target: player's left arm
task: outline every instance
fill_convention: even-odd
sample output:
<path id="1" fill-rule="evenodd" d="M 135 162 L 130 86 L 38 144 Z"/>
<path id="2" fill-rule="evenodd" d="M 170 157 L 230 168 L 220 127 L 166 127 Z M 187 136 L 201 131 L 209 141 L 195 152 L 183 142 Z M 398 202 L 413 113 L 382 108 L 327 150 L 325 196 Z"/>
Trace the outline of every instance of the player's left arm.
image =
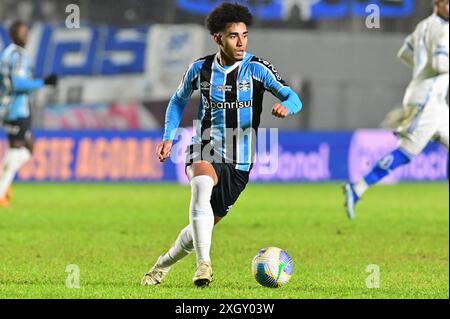
<path id="1" fill-rule="evenodd" d="M 12 91 L 16 94 L 28 93 L 35 90 L 39 89 L 44 86 L 44 81 L 40 79 L 35 80 L 33 79 L 28 79 L 26 76 L 27 72 L 26 61 L 24 56 L 18 53 L 14 53 L 11 58 L 11 75 Z"/>
<path id="2" fill-rule="evenodd" d="M 11 77 L 12 89 L 15 94 L 24 94 L 37 90 L 41 88 L 45 85 L 55 86 L 58 81 L 58 77 L 54 74 L 52 74 L 47 77 L 43 79 L 29 79 L 27 76 L 27 72 L 26 57 L 18 53 L 12 54 L 11 63 Z"/>
<path id="3" fill-rule="evenodd" d="M 276 97 L 282 102 L 274 105 L 272 109 L 272 114 L 277 117 L 281 118 L 285 118 L 289 115 L 293 115 L 297 113 L 302 109 L 303 105 L 298 95 L 290 87 L 286 86 L 276 93 Z"/>
<path id="4" fill-rule="evenodd" d="M 437 73 L 442 74 L 449 73 L 449 36 L 448 31 L 442 33 L 433 44 L 432 51 L 432 67 Z"/>
<path id="5" fill-rule="evenodd" d="M 262 69 L 263 73 L 262 77 L 263 79 L 265 89 L 269 91 L 282 102 L 275 104 L 272 109 L 272 114 L 277 117 L 281 118 L 285 118 L 289 115 L 293 115 L 297 113 L 301 110 L 303 106 L 301 101 L 297 93 L 292 90 L 286 83 L 282 78 L 274 66 L 270 63 L 263 61 L 262 65 L 264 65 Z"/>

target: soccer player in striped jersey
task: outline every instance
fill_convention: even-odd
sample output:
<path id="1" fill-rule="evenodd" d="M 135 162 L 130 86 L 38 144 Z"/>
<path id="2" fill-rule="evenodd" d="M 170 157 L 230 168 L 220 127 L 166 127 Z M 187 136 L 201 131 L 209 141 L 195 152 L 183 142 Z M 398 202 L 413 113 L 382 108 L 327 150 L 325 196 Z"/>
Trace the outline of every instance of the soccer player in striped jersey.
<path id="1" fill-rule="evenodd" d="M 213 276 L 210 252 L 213 227 L 226 215 L 248 183 L 255 153 L 256 132 L 260 123 L 264 92 L 269 91 L 281 101 L 272 107 L 272 115 L 281 118 L 300 112 L 302 104 L 298 96 L 283 80 L 272 64 L 246 51 L 249 27 L 252 21 L 252 16 L 247 7 L 238 4 L 224 3 L 209 13 L 206 21 L 207 27 L 219 49 L 218 53 L 201 58 L 189 66 L 178 89 L 171 99 L 166 114 L 165 131 L 162 143 L 157 146 L 157 155 L 160 161 L 164 161 L 169 157 L 174 137 L 182 116 L 184 108 L 194 90 L 199 90 L 201 95 L 195 137 L 187 150 L 186 165 L 186 173 L 191 184 L 190 223 L 180 233 L 173 246 L 164 254 L 160 256 L 156 263 L 142 279 L 142 285 L 152 285 L 159 284 L 173 265 L 183 257 L 195 250 L 197 259 L 197 270 L 193 279 L 195 286 L 207 286 L 213 280 Z"/>
<path id="2" fill-rule="evenodd" d="M 0 56 L 0 111 L 3 116 L 3 122 L 7 135 L 9 143 L 9 148 L 4 157 L 0 172 L 0 206 L 8 206 L 11 199 L 11 194 L 10 187 L 15 175 L 26 162 L 30 159 L 33 148 L 33 141 L 31 133 L 31 121 L 30 96 L 34 91 L 39 89 L 46 85 L 56 85 L 57 79 L 56 75 L 51 75 L 45 79 L 32 79 L 32 71 L 30 60 L 25 49 L 28 37 L 28 27 L 24 22 L 16 21 L 11 24 L 9 32 L 12 43 L 4 49 Z"/>
<path id="3" fill-rule="evenodd" d="M 398 54 L 399 59 L 413 70 L 413 78 L 406 91 L 403 102 L 404 108 L 404 118 L 394 132 L 399 138 L 399 145 L 397 149 L 380 160 L 370 173 L 361 180 L 354 183 L 347 183 L 344 190 L 346 199 L 346 210 L 349 218 L 353 219 L 355 215 L 355 205 L 367 190 L 397 168 L 408 163 L 425 148 L 430 140 L 436 140 L 449 149 L 449 108 L 446 101 L 449 85 L 449 0 L 433 0 L 434 12 L 431 16 L 420 22 L 413 33 L 407 37 L 404 44 Z"/>

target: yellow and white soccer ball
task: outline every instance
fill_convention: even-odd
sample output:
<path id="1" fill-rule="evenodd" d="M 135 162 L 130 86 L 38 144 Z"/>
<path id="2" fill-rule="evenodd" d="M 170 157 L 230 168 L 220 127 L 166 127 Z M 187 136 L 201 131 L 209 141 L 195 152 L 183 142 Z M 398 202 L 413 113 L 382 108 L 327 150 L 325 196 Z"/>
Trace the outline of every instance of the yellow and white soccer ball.
<path id="1" fill-rule="evenodd" d="M 276 288 L 284 286 L 289 280 L 293 272 L 293 263 L 291 258 L 286 251 L 276 247 L 268 247 L 260 250 L 258 254 L 253 258 L 252 267 L 253 274 L 257 282 L 263 286 L 271 288 Z"/>

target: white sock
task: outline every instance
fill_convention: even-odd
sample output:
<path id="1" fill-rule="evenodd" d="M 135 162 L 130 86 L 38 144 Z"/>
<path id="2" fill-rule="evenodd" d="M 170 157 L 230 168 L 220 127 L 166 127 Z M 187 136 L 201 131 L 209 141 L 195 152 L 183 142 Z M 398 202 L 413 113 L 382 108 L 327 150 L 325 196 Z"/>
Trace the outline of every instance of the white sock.
<path id="1" fill-rule="evenodd" d="M 6 192 L 8 188 L 11 184 L 16 174 L 20 169 L 31 157 L 30 151 L 27 148 L 23 147 L 21 148 L 12 148 L 8 149 L 4 158 L 0 174 L 0 198 L 4 198 Z"/>
<path id="2" fill-rule="evenodd" d="M 354 184 L 354 189 L 356 194 L 360 197 L 367 191 L 369 187 L 367 183 L 366 183 L 364 179 L 361 179 L 361 180 L 355 183 Z"/>
<path id="3" fill-rule="evenodd" d="M 210 252 L 212 235 L 214 224 L 214 217 L 212 208 L 210 202 L 213 186 L 214 188 L 214 182 L 212 178 L 206 175 L 201 175 L 193 178 L 190 183 L 191 185 L 190 220 L 194 247 L 197 255 L 197 266 L 202 262 L 210 262 Z"/>
<path id="4" fill-rule="evenodd" d="M 194 250 L 193 241 L 191 231 L 191 227 L 192 226 L 188 225 L 181 231 L 177 239 L 174 244 L 167 253 L 166 253 L 160 258 L 158 262 L 158 266 L 165 268 L 172 266 L 174 264 L 189 254 Z"/>

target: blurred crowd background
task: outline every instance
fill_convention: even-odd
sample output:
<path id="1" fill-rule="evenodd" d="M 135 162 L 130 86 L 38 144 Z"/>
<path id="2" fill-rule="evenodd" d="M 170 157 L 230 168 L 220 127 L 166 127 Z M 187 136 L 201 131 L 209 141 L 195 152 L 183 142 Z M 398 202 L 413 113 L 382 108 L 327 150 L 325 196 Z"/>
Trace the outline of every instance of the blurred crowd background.
<path id="1" fill-rule="evenodd" d="M 205 17 L 221 0 L 0 0 L 0 50 L 9 44 L 8 24 L 19 18 L 31 26 L 27 48 L 32 64 L 34 77 L 41 78 L 55 72 L 59 77 L 58 87 L 41 89 L 33 95 L 33 123 L 37 142 L 33 159 L 19 174 L 18 179 L 24 181 L 177 181 L 185 183 L 184 161 L 159 163 L 153 155 L 155 146 L 161 140 L 168 101 L 177 88 L 189 64 L 199 58 L 216 52 L 217 48 L 204 26 Z M 268 93 L 265 97 L 261 128 L 281 128 L 269 155 L 258 156 L 251 177 L 254 181 L 271 182 L 311 182 L 337 180 L 356 180 L 365 174 L 379 158 L 392 150 L 398 141 L 389 130 L 377 130 L 384 126 L 386 115 L 402 106 L 403 94 L 411 78 L 411 71 L 395 57 L 407 34 L 413 31 L 417 23 L 432 13 L 431 0 L 243 0 L 239 2 L 249 6 L 256 19 L 250 33 L 248 51 L 273 63 L 285 80 L 301 96 L 304 106 L 300 115 L 281 120 L 271 116 L 271 107 L 277 100 Z M 408 181 L 447 181 L 448 152 L 437 144 L 432 144 L 409 165 L 388 178 L 385 182 Z M 186 108 L 181 127 L 191 127 L 198 114 L 199 96 L 197 91 Z M 185 130 L 178 142 L 182 151 L 190 142 L 190 130 Z M 0 155 L 6 147 L 3 139 L 0 143 Z M 260 129 L 259 137 L 265 135 Z"/>
<path id="2" fill-rule="evenodd" d="M 195 23 L 203 24 L 204 16 L 201 10 L 194 10 L 195 6 L 201 6 L 205 8 L 216 4 L 221 1 L 213 0 L 190 0 L 184 1 L 174 0 L 40 0 L 0 0 L 0 18 L 2 22 L 18 18 L 32 22 L 39 22 L 58 23 L 64 20 L 66 16 L 65 9 L 69 4 L 76 4 L 80 6 L 82 13 L 82 20 L 86 22 L 113 25 L 125 27 L 143 24 L 165 23 L 170 24 Z M 355 0 L 249 0 L 244 2 L 257 9 L 266 7 L 268 12 L 278 5 L 287 5 L 282 19 L 273 18 L 269 19 L 256 15 L 255 28 L 286 28 L 330 31 L 363 32 L 367 30 L 361 18 L 350 14 L 345 14 L 345 18 L 309 18 L 304 14 L 308 7 L 320 2 L 336 8 L 344 4 L 353 2 L 365 5 L 372 3 L 379 3 L 394 9 L 399 13 L 383 19 L 381 31 L 394 32 L 409 32 L 411 27 L 421 20 L 431 8 L 431 2 L 427 0 L 383 0 L 379 1 Z M 193 10 L 186 9 L 187 4 L 192 4 Z M 407 5 L 410 1 L 412 9 Z M 335 16 L 343 17 L 341 13 Z"/>
<path id="3" fill-rule="evenodd" d="M 35 99 L 35 126 L 48 129 L 159 129 L 163 126 L 165 107 L 189 63 L 216 50 L 206 30 L 202 29 L 207 12 L 222 1 L 203 0 L 0 0 L 0 19 L 5 31 L 9 22 L 20 18 L 32 26 L 30 52 L 34 59 L 37 77 L 53 72 L 58 73 L 62 80 L 57 89 L 41 91 Z M 307 130 L 348 130 L 380 127 L 387 113 L 401 105 L 404 90 L 410 79 L 410 71 L 396 59 L 396 54 L 408 32 L 412 32 L 416 24 L 431 13 L 431 0 L 249 0 L 240 2 L 250 5 L 256 20 L 251 31 L 249 51 L 272 62 L 288 82 L 301 96 L 305 106 L 302 115 L 282 122 L 272 118 L 267 110 L 275 100 L 271 97 L 266 98 L 262 126 Z M 65 10 L 70 3 L 80 7 L 81 29 L 67 29 L 64 24 L 69 13 Z M 366 23 L 371 4 L 376 4 L 380 10 L 380 23 L 378 28 L 369 28 Z M 194 96 L 182 124 L 189 127 L 197 113 L 198 98 Z"/>

